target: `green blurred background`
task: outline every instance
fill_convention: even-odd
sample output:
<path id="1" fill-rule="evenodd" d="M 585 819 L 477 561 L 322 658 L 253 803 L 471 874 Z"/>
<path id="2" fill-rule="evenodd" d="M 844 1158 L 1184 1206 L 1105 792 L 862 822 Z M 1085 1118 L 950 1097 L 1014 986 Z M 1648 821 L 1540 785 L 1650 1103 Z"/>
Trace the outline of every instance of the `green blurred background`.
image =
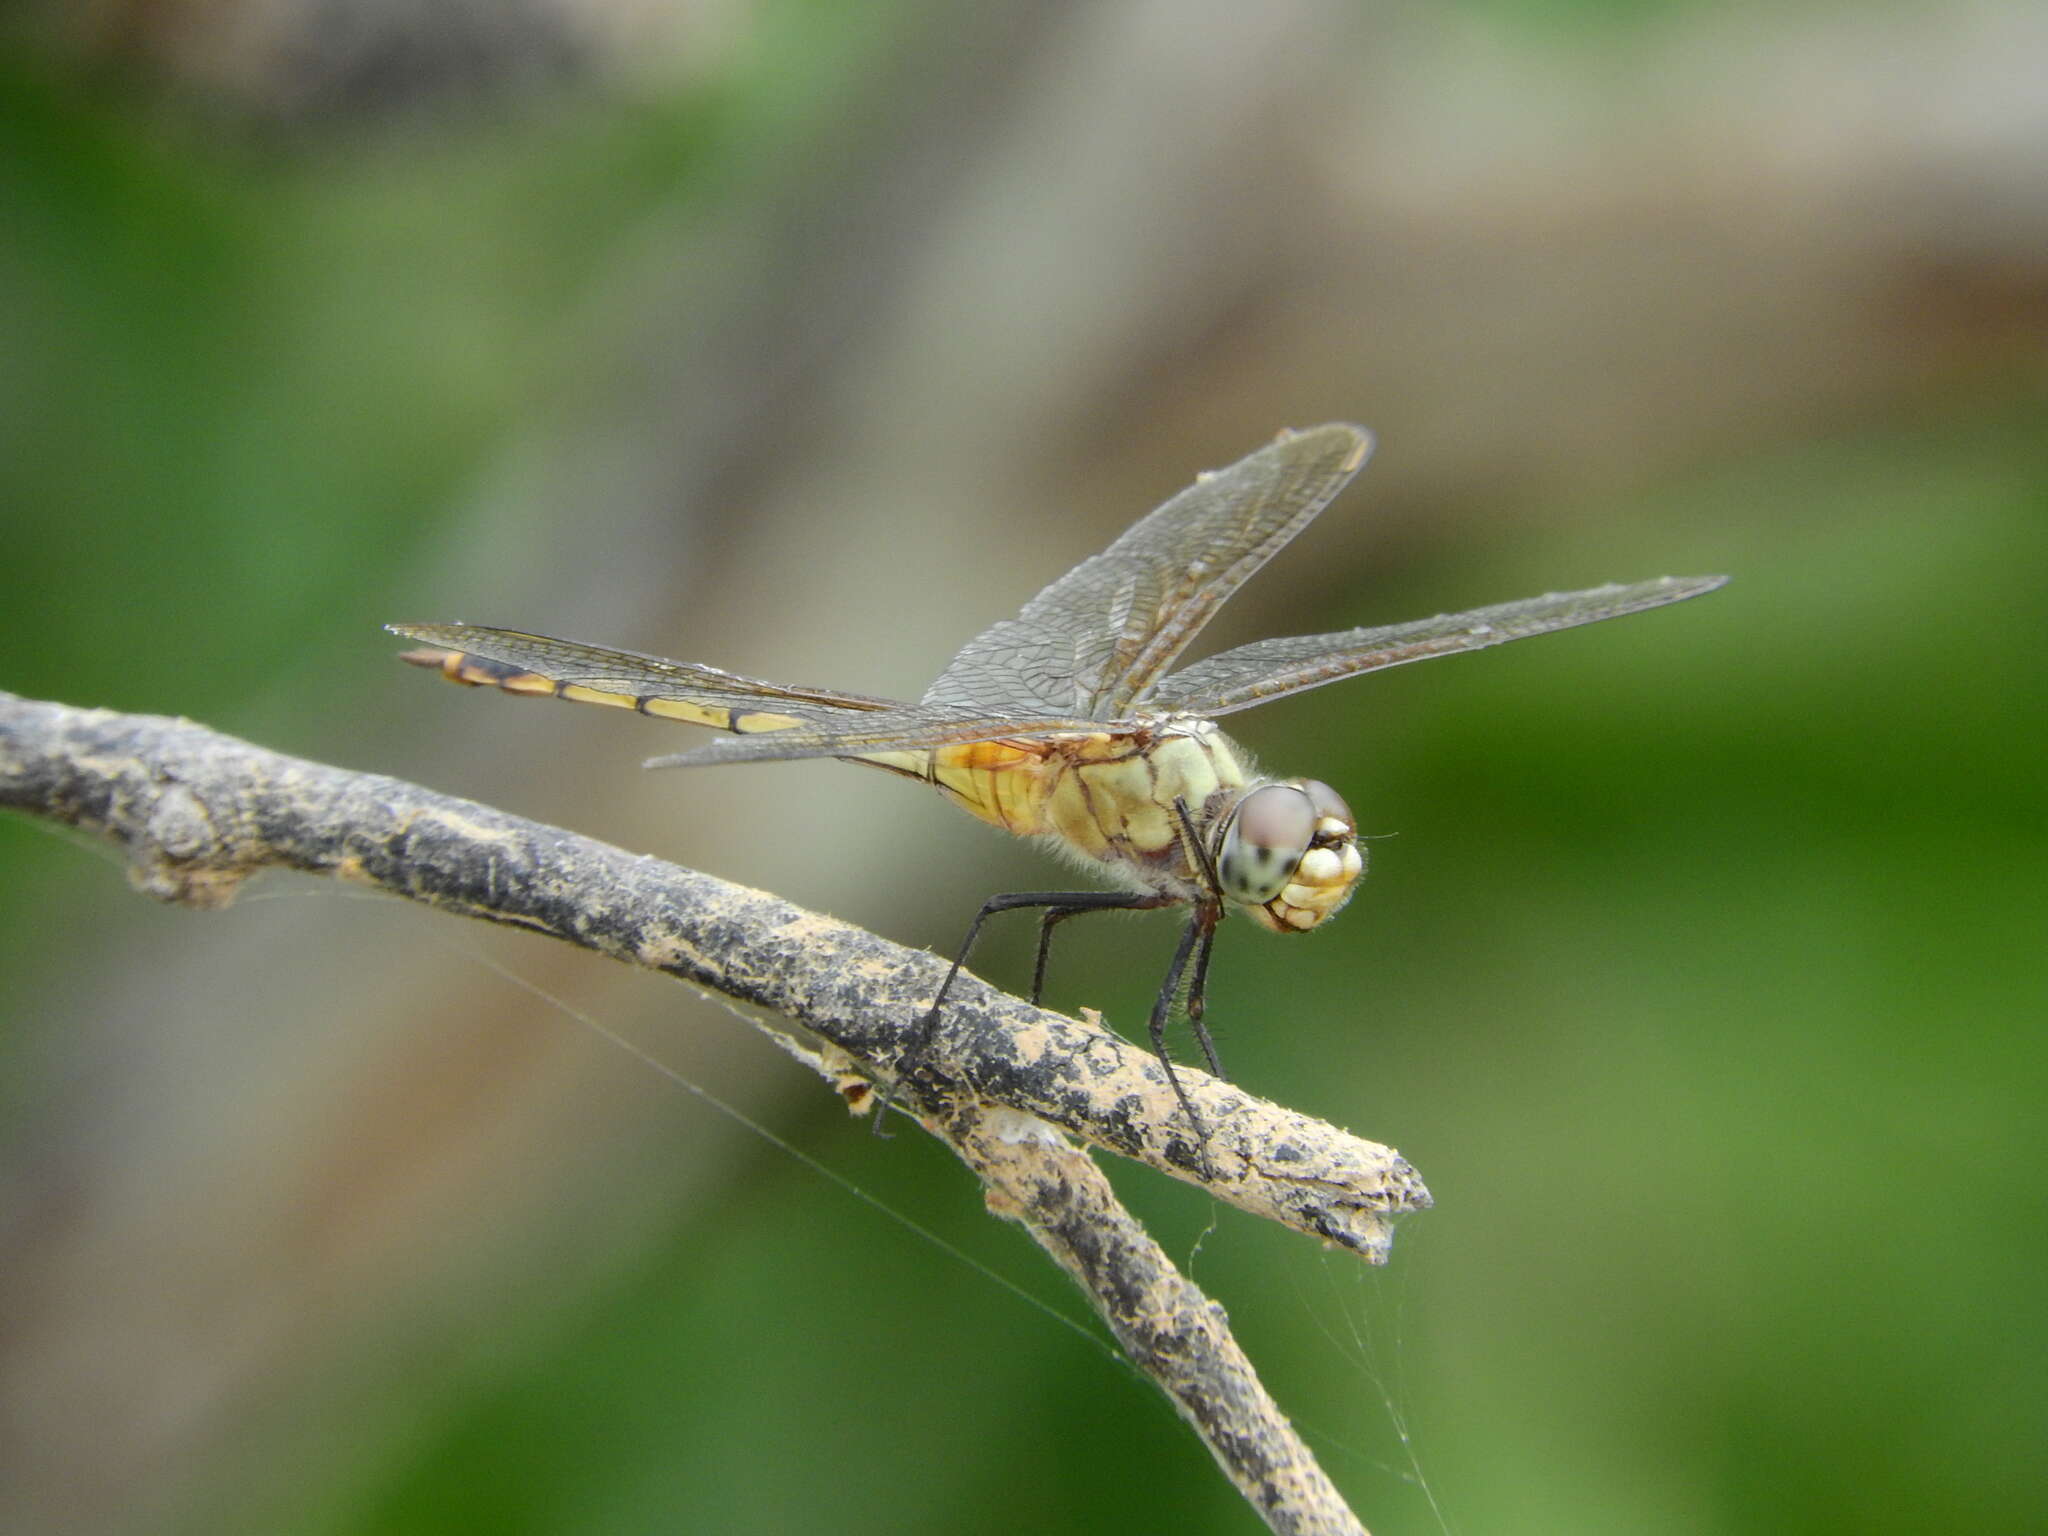
<path id="1" fill-rule="evenodd" d="M 1043 860 L 892 781 L 825 763 L 650 776 L 636 765 L 688 732 L 442 688 L 393 664 L 382 621 L 450 618 L 539 629 L 828 686 L 913 696 L 953 648 L 1189 479 L 1291 425 L 1356 418 L 1383 446 L 1357 486 L 1217 622 L 1213 642 L 1410 617 L 1608 580 L 1727 570 L 1729 589 L 1685 607 L 1293 698 L 1236 722 L 1269 764 L 1337 783 L 1379 840 L 1365 892 L 1313 941 L 1225 930 L 1210 999 L 1225 1060 L 1244 1085 L 1403 1148 L 1437 1195 L 1376 1272 L 1129 1168 L 1114 1177 L 1216 1298 L 1369 1526 L 1387 1533 L 2037 1532 L 2048 1528 L 2047 821 L 2041 789 L 2048 617 L 2048 15 L 2028 4 L 927 4 L 105 0 L 13 11 L 0 60 L 0 688 L 198 719 L 284 750 L 409 777 L 723 874 L 943 950 L 982 894 L 1041 883 Z M 875 1141 L 802 1071 L 716 1005 L 585 956 L 316 883 L 273 877 L 224 914 L 153 908 L 90 841 L 0 821 L 0 1524 L 19 1532 L 1246 1531 L 1255 1522 L 1153 1390 L 1014 1288 L 1095 1330 L 1049 1266 L 922 1137 Z M 1174 930 L 1161 916 L 1069 928 L 1048 1001 L 1138 1021 Z M 577 1020 L 623 1036 L 959 1252 L 917 1234 Z M 1030 924 L 1018 921 L 980 969 L 1022 981 Z"/>

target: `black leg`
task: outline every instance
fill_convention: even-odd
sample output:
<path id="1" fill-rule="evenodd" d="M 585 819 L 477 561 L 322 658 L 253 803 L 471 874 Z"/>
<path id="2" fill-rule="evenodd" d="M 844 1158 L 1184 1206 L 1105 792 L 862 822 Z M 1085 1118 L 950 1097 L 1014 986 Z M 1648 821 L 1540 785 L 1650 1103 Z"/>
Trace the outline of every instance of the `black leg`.
<path id="1" fill-rule="evenodd" d="M 1066 905 L 1049 907 L 1042 918 L 1030 1000 L 1035 1005 L 1041 1004 L 1053 932 L 1058 924 L 1073 916 L 1093 911 L 1119 909 L 1092 905 Z"/>
<path id="2" fill-rule="evenodd" d="M 1184 796 L 1176 796 L 1173 804 L 1182 829 L 1184 846 L 1191 856 L 1191 860 L 1202 873 L 1206 889 L 1213 899 L 1220 899 L 1222 893 L 1219 879 L 1211 852 L 1200 836 Z"/>
<path id="3" fill-rule="evenodd" d="M 920 1028 L 919 1046 L 926 1045 L 935 1031 L 946 998 L 970 954 L 986 919 L 1000 912 L 1037 907 L 1049 909 L 1041 926 L 1041 939 L 1032 1002 L 1037 1002 L 1048 952 L 1050 928 L 1062 919 L 1085 912 L 1104 910 L 1146 910 L 1169 904 L 1169 898 L 1160 895 L 1109 891 L 1015 892 L 991 897 L 980 907 Z"/>
<path id="4" fill-rule="evenodd" d="M 1191 931 L 1199 927 L 1199 935 L 1195 939 L 1192 975 L 1188 991 L 1186 1010 L 1191 1029 L 1213 1076 L 1224 1077 L 1212 1040 L 1205 1023 L 1206 982 L 1215 931 L 1222 915 L 1220 882 L 1210 850 L 1202 840 L 1184 797 L 1175 797 L 1174 806 L 1182 828 L 1185 845 L 1200 868 L 1212 899 L 1196 905 L 1190 924 Z"/>
<path id="5" fill-rule="evenodd" d="M 1168 1053 L 1166 1031 L 1180 983 L 1191 956 L 1199 946 L 1202 956 L 1201 969 L 1205 970 L 1208 948 L 1219 914 L 1218 909 L 1199 905 L 1192 914 L 1178 945 L 1151 1014 L 1149 1025 L 1151 1041 L 1171 1086 L 1199 1140 L 1206 1146 L 1208 1139 L 1206 1129 L 1179 1079 Z M 1205 1028 L 1191 1018 L 1212 1070 L 1216 1067 L 1214 1053 Z"/>
<path id="6" fill-rule="evenodd" d="M 1048 958 L 1051 929 L 1066 918 L 1084 912 L 1104 910 L 1147 910 L 1170 904 L 1172 899 L 1163 895 L 1108 891 L 1011 892 L 989 898 L 977 912 L 930 1009 L 921 1020 L 903 1057 L 913 1060 L 927 1051 L 938 1027 L 947 995 L 974 947 L 983 924 L 991 916 L 1006 911 L 1036 907 L 1048 908 L 1042 924 L 1031 1002 L 1038 1003 Z M 873 1125 L 875 1135 L 887 1137 L 885 1124 L 891 1100 L 884 1092 Z"/>
<path id="7" fill-rule="evenodd" d="M 1211 1074 L 1219 1078 L 1224 1077 L 1214 1046 L 1205 1022 L 1206 982 L 1217 924 L 1220 920 L 1220 908 L 1198 908 L 1192 921 L 1204 924 L 1197 944 L 1187 1002 L 1187 1014 L 1192 1031 L 1204 1055 Z"/>

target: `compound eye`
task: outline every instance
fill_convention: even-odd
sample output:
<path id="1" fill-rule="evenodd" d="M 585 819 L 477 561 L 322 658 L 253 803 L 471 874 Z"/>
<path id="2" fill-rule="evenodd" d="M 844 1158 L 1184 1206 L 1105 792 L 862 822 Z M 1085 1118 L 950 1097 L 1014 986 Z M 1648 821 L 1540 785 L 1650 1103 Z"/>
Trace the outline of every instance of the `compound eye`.
<path id="1" fill-rule="evenodd" d="M 1216 865 L 1224 895 L 1241 904 L 1258 905 L 1274 899 L 1287 885 L 1315 837 L 1319 809 L 1308 792 L 1291 785 L 1268 784 L 1249 793 L 1242 800 L 1226 834 Z"/>
<path id="2" fill-rule="evenodd" d="M 1313 805 L 1317 819 L 1316 833 L 1323 836 L 1337 836 L 1355 833 L 1356 820 L 1349 806 L 1335 790 L 1323 782 L 1304 779 L 1299 785 Z M 1341 829 L 1323 826 L 1324 821 L 1341 822 Z"/>

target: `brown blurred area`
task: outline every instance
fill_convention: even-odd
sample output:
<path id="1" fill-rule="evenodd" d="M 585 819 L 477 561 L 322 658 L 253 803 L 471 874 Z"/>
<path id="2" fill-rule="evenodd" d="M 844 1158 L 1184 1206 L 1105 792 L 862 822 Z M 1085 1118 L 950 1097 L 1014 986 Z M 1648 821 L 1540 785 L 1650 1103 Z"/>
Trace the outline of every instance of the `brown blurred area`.
<path id="1" fill-rule="evenodd" d="M 746 881 L 944 950 L 981 894 L 1042 879 L 1031 850 L 1009 848 L 884 780 L 826 766 L 643 776 L 636 761 L 679 743 L 656 727 L 435 689 L 378 654 L 373 621 L 450 619 L 526 627 L 825 686 L 913 695 L 952 650 L 1192 477 L 1290 425 L 1359 419 L 1381 442 L 1364 479 L 1217 624 L 1217 643 L 1510 599 L 1509 580 L 1565 587 L 1727 566 L 1770 560 L 1773 548 L 1858 538 L 1795 502 L 1755 506 L 1748 525 L 1689 526 L 1651 491 L 1726 462 L 2040 389 L 2048 374 L 2048 13 L 2026 5 L 1666 10 L 1624 27 L 1532 33 L 1479 8 L 1148 4 L 893 8 L 833 29 L 866 58 L 802 124 L 613 227 L 532 338 L 551 358 L 448 505 L 420 508 L 416 541 L 316 650 L 322 672 L 266 674 L 244 717 L 209 720 L 283 748 L 417 779 Z M 556 995 L 810 1146 L 844 1138 L 826 1094 L 710 1003 L 536 944 L 281 881 L 224 916 L 147 910 L 100 867 L 52 900 L 51 966 L 16 994 L 32 1032 L 5 1158 L 0 1304 L 0 1500 L 15 1531 L 171 1530 L 224 1487 L 259 1511 L 391 1452 L 412 1373 L 445 1367 L 487 1381 L 516 1341 L 575 1311 L 692 1221 L 716 1245 L 721 1210 L 773 1154 L 527 989 Z M 452 131 L 723 90 L 760 63 L 771 6 L 485 0 L 110 0 L 44 14 L 15 36 L 182 141 L 367 179 Z"/>

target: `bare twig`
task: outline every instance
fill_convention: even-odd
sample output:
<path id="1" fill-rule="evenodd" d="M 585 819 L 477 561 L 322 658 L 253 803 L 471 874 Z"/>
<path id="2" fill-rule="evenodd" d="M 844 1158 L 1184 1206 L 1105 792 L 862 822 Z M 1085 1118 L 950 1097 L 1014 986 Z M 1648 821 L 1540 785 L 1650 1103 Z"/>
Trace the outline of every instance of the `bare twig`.
<path id="1" fill-rule="evenodd" d="M 105 834 L 128 850 L 133 882 L 155 897 L 205 907 L 226 905 L 246 877 L 273 865 L 340 877 L 454 911 L 549 934 L 784 1016 L 824 1043 L 815 1058 L 857 1103 L 878 1080 L 983 1178 L 992 1210 L 1021 1222 L 1083 1287 L 1134 1360 L 1161 1385 L 1276 1532 L 1362 1531 L 1257 1380 L 1218 1308 L 1182 1277 L 1116 1200 L 1099 1170 L 1050 1126 L 1209 1189 L 1238 1206 L 1384 1263 L 1394 1216 L 1430 1204 L 1418 1175 L 1392 1151 L 1183 1067 L 1180 1077 L 1209 1134 L 1206 1149 L 1189 1134 L 1157 1059 L 1096 1027 L 1037 1009 L 962 975 L 929 1048 L 908 1052 L 945 962 L 758 892 L 407 783 L 279 755 L 182 721 L 39 703 L 0 693 L 0 803 Z"/>

